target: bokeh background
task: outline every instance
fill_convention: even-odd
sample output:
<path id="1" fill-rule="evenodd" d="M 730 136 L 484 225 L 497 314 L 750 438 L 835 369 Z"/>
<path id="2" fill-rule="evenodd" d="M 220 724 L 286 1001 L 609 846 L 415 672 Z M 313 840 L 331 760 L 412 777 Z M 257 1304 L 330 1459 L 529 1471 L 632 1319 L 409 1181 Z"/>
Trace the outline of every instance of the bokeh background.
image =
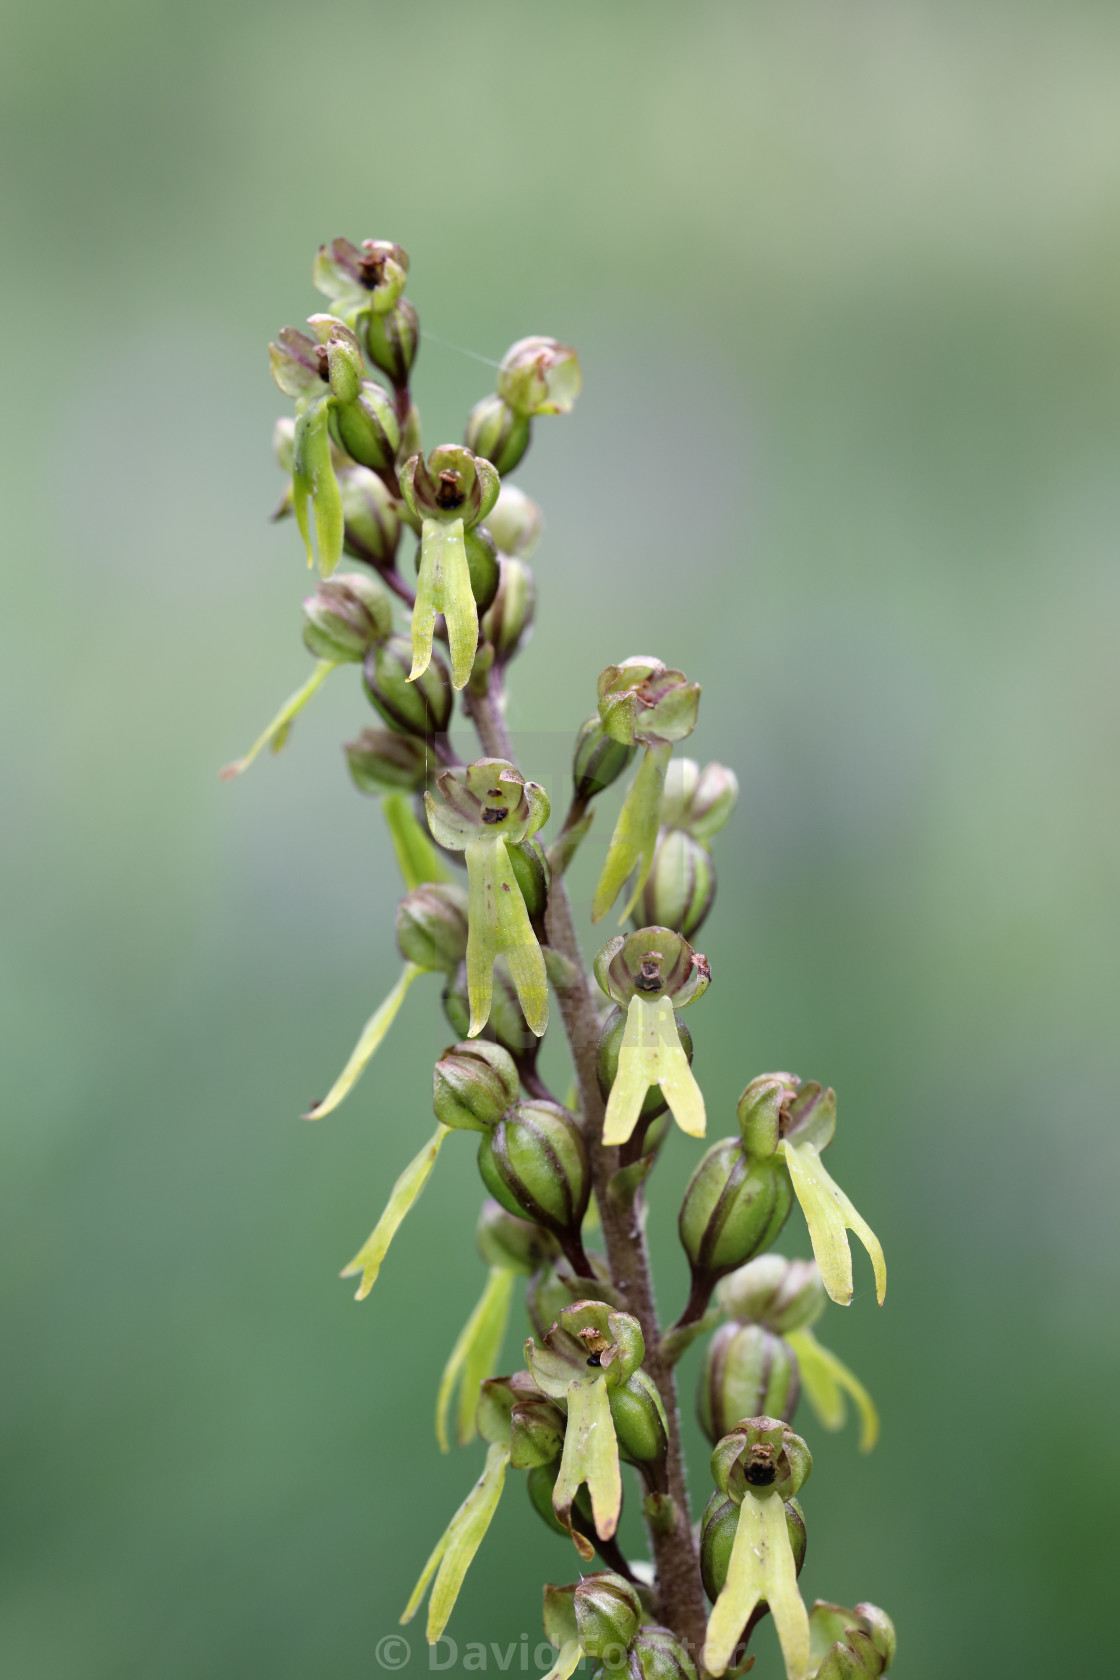
<path id="1" fill-rule="evenodd" d="M 887 1244 L 892 1287 L 880 1312 L 862 1259 L 856 1303 L 820 1330 L 875 1390 L 886 1423 L 874 1456 L 813 1429 L 808 1594 L 884 1603 L 900 1624 L 900 1677 L 1108 1671 L 1116 1639 L 1116 793 L 1120 358 L 1120 14 L 1095 0 L 783 0 L 783 4 L 523 3 L 7 0 L 3 8 L 3 683 L 5 886 L 2 1167 L 3 1671 L 14 1680 L 323 1680 L 368 1673 L 434 1538 L 478 1471 L 478 1446 L 441 1462 L 429 1422 L 438 1370 L 484 1278 L 470 1240 L 480 1192 L 468 1140 L 453 1142 L 366 1305 L 336 1278 L 430 1126 L 428 1063 L 446 1037 L 432 985 L 418 985 L 372 1076 L 321 1128 L 300 1123 L 398 968 L 390 931 L 397 887 L 377 808 L 349 786 L 337 744 L 370 719 L 356 679 L 338 675 L 298 725 L 286 754 L 227 787 L 215 777 L 307 670 L 298 607 L 307 580 L 293 527 L 276 527 L 267 338 L 320 305 L 308 279 L 315 245 L 339 232 L 404 242 L 427 340 L 416 372 L 428 443 L 454 437 L 510 340 L 548 331 L 581 347 L 587 388 L 572 418 L 544 423 L 519 479 L 546 507 L 537 639 L 514 676 L 511 718 L 534 768 L 557 778 L 602 664 L 654 651 L 705 683 L 696 752 L 734 765 L 744 796 L 718 847 L 722 899 L 703 937 L 717 980 L 692 1024 L 717 1135 L 746 1077 L 782 1065 L 838 1086 L 841 1129 L 829 1163 Z M 529 1512 L 515 1478 L 450 1627 L 458 1642 L 539 1639 L 539 1581 L 573 1577 L 575 1559 Z M 659 1172 L 652 1226 L 664 1307 L 685 1287 L 672 1220 L 696 1148 L 675 1139 Z M 705 1450 L 689 1418 L 698 1503 L 706 1494 Z M 409 1675 L 429 1671 L 419 1623 Z M 778 1673 L 768 1633 L 759 1673 Z"/>

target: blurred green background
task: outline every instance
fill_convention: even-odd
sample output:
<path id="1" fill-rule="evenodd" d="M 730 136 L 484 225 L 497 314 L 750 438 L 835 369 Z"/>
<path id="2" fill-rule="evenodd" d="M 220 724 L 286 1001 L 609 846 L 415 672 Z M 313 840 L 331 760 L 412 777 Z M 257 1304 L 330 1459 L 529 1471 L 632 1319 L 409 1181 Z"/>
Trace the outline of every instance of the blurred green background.
<path id="1" fill-rule="evenodd" d="M 402 241 L 427 340 L 416 372 L 428 443 L 456 437 L 496 358 L 520 334 L 547 331 L 581 347 L 586 392 L 570 420 L 543 422 L 519 480 L 546 508 L 537 637 L 514 677 L 511 713 L 530 770 L 557 778 L 602 664 L 653 651 L 705 683 L 695 753 L 733 764 L 744 786 L 738 817 L 718 844 L 722 899 L 702 938 L 717 980 L 692 1022 L 716 1136 L 748 1076 L 785 1065 L 837 1085 L 841 1132 L 828 1162 L 887 1245 L 892 1287 L 880 1312 L 861 1256 L 856 1303 L 820 1331 L 875 1390 L 886 1423 L 872 1458 L 814 1428 L 806 1592 L 893 1611 L 905 1677 L 1108 1671 L 1117 1547 L 1116 773 L 1120 388 L 1120 15 L 1114 5 L 826 0 L 757 4 L 292 3 L 6 0 L 1 77 L 7 396 L 3 403 L 5 936 L 3 944 L 3 1672 L 14 1680 L 324 1680 L 370 1673 L 429 1547 L 478 1470 L 478 1447 L 441 1462 L 429 1421 L 437 1372 L 484 1278 L 470 1241 L 480 1190 L 468 1139 L 454 1140 L 366 1305 L 335 1274 L 371 1228 L 392 1178 L 430 1130 L 428 1064 L 447 1035 L 429 982 L 350 1103 L 319 1128 L 295 1117 L 327 1085 L 398 966 L 390 935 L 398 888 L 376 807 L 349 786 L 337 744 L 371 718 L 355 679 L 339 675 L 298 725 L 287 753 L 227 787 L 215 778 L 307 671 L 298 606 L 307 581 L 293 527 L 275 528 L 268 337 L 321 305 L 308 280 L 315 245 L 337 233 Z M 573 1578 L 576 1558 L 531 1515 L 515 1478 L 450 1627 L 457 1641 L 538 1639 L 540 1580 Z M 696 1147 L 674 1139 L 656 1181 L 652 1227 L 664 1307 L 683 1295 L 674 1209 Z M 686 1399 L 698 1505 L 706 1495 L 705 1454 Z M 409 1675 L 428 1672 L 419 1623 Z M 769 1632 L 758 1673 L 777 1673 Z"/>

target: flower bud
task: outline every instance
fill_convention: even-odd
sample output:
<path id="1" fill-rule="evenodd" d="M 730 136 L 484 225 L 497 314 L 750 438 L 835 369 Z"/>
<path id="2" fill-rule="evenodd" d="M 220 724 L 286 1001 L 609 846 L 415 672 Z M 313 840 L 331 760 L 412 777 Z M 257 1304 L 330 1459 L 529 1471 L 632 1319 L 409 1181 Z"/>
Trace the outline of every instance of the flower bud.
<path id="1" fill-rule="evenodd" d="M 667 1418 L 661 1397 L 655 1385 L 643 1369 L 637 1369 L 625 1382 L 610 1390 L 609 1402 L 621 1453 L 634 1463 L 660 1465 L 665 1461 L 668 1438 Z"/>
<path id="2" fill-rule="evenodd" d="M 538 840 L 531 838 L 517 842 L 507 842 L 507 851 L 514 876 L 523 897 L 530 920 L 538 921 L 543 917 L 547 904 L 551 873 L 546 853 Z"/>
<path id="3" fill-rule="evenodd" d="M 527 1101 L 510 1108 L 482 1138 L 479 1151 L 479 1170 L 488 1191 L 510 1212 L 528 1218 L 554 1234 L 563 1244 L 574 1235 L 576 1239 L 588 1205 L 591 1183 L 587 1151 L 580 1129 L 569 1112 L 549 1101 Z M 473 1046 L 504 1056 L 512 1070 L 512 1060 L 498 1048 L 474 1039 Z"/>
<path id="4" fill-rule="evenodd" d="M 435 1064 L 433 1105 L 437 1119 L 445 1126 L 487 1132 L 515 1102 L 520 1088 L 519 1076 L 511 1057 L 499 1045 L 479 1040 L 463 1041 L 445 1052 Z"/>
<path id="5" fill-rule="evenodd" d="M 787 1124 L 791 1105 L 801 1083 L 798 1077 L 785 1073 L 759 1075 L 747 1085 L 738 1101 L 737 1116 L 744 1147 L 750 1155 L 765 1158 L 773 1154 Z"/>
<path id="6" fill-rule="evenodd" d="M 392 399 L 383 387 L 369 380 L 364 380 L 351 401 L 340 401 L 331 412 L 330 427 L 332 437 L 356 463 L 370 470 L 384 471 L 394 463 L 401 440 L 401 428 Z"/>
<path id="7" fill-rule="evenodd" d="M 718 1299 L 723 1310 L 730 1319 L 763 1324 L 781 1337 L 815 1322 L 824 1310 L 826 1296 L 818 1268 L 813 1261 L 787 1260 L 775 1253 L 759 1256 L 725 1278 L 718 1287 Z M 748 1410 L 775 1412 L 774 1406 L 756 1406 Z"/>
<path id="8" fill-rule="evenodd" d="M 484 613 L 494 601 L 499 589 L 500 573 L 498 556 L 492 537 L 485 527 L 479 526 L 464 533 L 464 544 L 472 592 L 479 612 Z"/>
<path id="9" fill-rule="evenodd" d="M 695 1276 L 712 1283 L 774 1242 L 792 1207 L 793 1194 L 788 1175 L 777 1161 L 749 1158 L 736 1138 L 726 1138 L 713 1145 L 701 1159 L 686 1190 L 679 1217 L 680 1238 Z"/>
<path id="10" fill-rule="evenodd" d="M 338 574 L 320 582 L 315 592 L 303 601 L 305 624 L 303 639 L 308 650 L 317 657 L 334 661 L 361 661 L 369 649 L 389 636 L 392 629 L 392 606 L 387 590 L 376 576 L 355 573 Z"/>
<path id="11" fill-rule="evenodd" d="M 479 1397 L 474 1420 L 479 1434 L 488 1442 L 503 1444 L 509 1441 L 511 1430 L 511 1412 L 516 1399 L 511 1377 L 483 1379 L 479 1385 Z"/>
<path id="12" fill-rule="evenodd" d="M 398 904 L 396 916 L 396 934 L 398 947 L 404 959 L 428 970 L 452 972 L 463 959 L 468 935 L 468 913 L 467 894 L 453 883 L 424 883 L 409 892 Z"/>
<path id="13" fill-rule="evenodd" d="M 726 1583 L 729 1562 L 739 1518 L 739 1504 L 717 1492 L 712 1495 L 705 1510 L 701 1525 L 700 1562 L 704 1588 L 714 1603 Z M 803 1514 L 796 1498 L 784 1501 L 787 1530 L 798 1576 L 803 1568 L 806 1550 L 806 1531 Z M 751 1617 L 752 1624 L 758 1617 Z"/>
<path id="14" fill-rule="evenodd" d="M 412 665 L 411 645 L 402 635 L 392 635 L 383 643 L 370 649 L 365 658 L 363 673 L 366 692 L 372 703 L 393 728 L 421 737 L 445 733 L 450 720 L 454 696 L 449 673 L 441 657 L 434 653 L 426 671 L 414 682 L 408 680 Z"/>
<path id="15" fill-rule="evenodd" d="M 497 383 L 499 396 L 519 415 L 527 417 L 543 414 L 566 414 L 571 410 L 582 386 L 582 376 L 576 351 L 551 338 L 538 336 L 517 341 L 507 352 L 500 365 Z"/>
<path id="16" fill-rule="evenodd" d="M 619 1054 L 626 1026 L 626 1012 L 616 1005 L 607 1016 L 600 1037 L 597 1055 L 596 1069 L 600 1092 L 606 1100 L 614 1084 L 618 1069 Z M 639 1120 L 652 1119 L 666 1112 L 669 1107 L 659 1085 L 650 1085 L 639 1113 Z M 693 1042 L 687 1021 L 677 1012 L 675 1018 L 681 1046 L 690 1065 L 694 1054 Z"/>
<path id="17" fill-rule="evenodd" d="M 361 793 L 376 794 L 399 790 L 419 793 L 426 786 L 429 766 L 424 742 L 415 737 L 398 734 L 392 731 L 368 728 L 361 731 L 358 737 L 344 746 L 348 767 L 355 785 Z"/>
<path id="18" fill-rule="evenodd" d="M 717 1330 L 708 1345 L 698 1387 L 698 1415 L 703 1430 L 713 1444 L 731 1430 L 738 1419 L 763 1414 L 789 1421 L 796 1407 L 800 1388 L 798 1364 L 792 1349 L 779 1337 L 758 1324 L 726 1323 Z"/>
<path id="19" fill-rule="evenodd" d="M 374 566 L 391 568 L 400 536 L 400 521 L 395 501 L 384 482 L 373 472 L 356 464 L 349 464 L 338 473 L 344 523 L 344 546 L 347 553 Z"/>
<path id="20" fill-rule="evenodd" d="M 468 418 L 464 442 L 475 452 L 490 460 L 500 474 L 504 475 L 513 471 L 524 457 L 530 441 L 531 430 L 529 418 L 517 414 L 497 393 L 482 399 L 472 410 Z"/>
<path id="21" fill-rule="evenodd" d="M 616 1574 L 605 1571 L 584 1576 L 575 1588 L 575 1609 L 581 1649 L 587 1656 L 603 1662 L 608 1669 L 617 1669 L 623 1665 L 629 1647 L 640 1626 L 644 1611 L 635 1587 Z"/>
<path id="22" fill-rule="evenodd" d="M 559 1252 L 555 1239 L 539 1226 L 512 1214 L 491 1199 L 486 1199 L 482 1206 L 476 1230 L 476 1243 L 482 1258 L 486 1264 L 529 1275 L 535 1274 L 554 1259 Z"/>
<path id="23" fill-rule="evenodd" d="M 555 1403 L 540 1393 L 518 1398 L 511 1415 L 511 1466 L 518 1469 L 530 1469 L 554 1464 L 562 1452 L 565 1429 L 565 1415 Z M 551 1504 L 551 1486 L 548 1497 Z"/>
<path id="24" fill-rule="evenodd" d="M 576 739 L 573 761 L 573 780 L 576 798 L 588 800 L 609 786 L 626 770 L 634 756 L 636 749 L 634 745 L 620 742 L 609 735 L 597 714 L 582 725 Z"/>
<path id="25" fill-rule="evenodd" d="M 543 520 L 540 508 L 523 490 L 513 484 L 503 483 L 495 506 L 487 517 L 487 526 L 499 552 L 504 555 L 525 560 L 530 558 L 539 541 L 543 527 Z M 494 457 L 485 449 L 472 445 L 480 453 L 493 461 Z"/>
<path id="26" fill-rule="evenodd" d="M 675 759 L 667 772 L 662 809 L 662 820 L 666 827 L 687 831 L 694 839 L 707 842 L 727 824 L 738 797 L 738 780 L 729 768 L 713 762 L 701 769 L 692 759 Z"/>
<path id="27" fill-rule="evenodd" d="M 696 933 L 706 919 L 714 901 L 716 886 L 715 866 L 707 849 L 687 831 L 663 827 L 659 835 L 651 870 L 634 916 L 635 925 L 661 924 L 689 937 Z"/>
<path id="28" fill-rule="evenodd" d="M 560 1460 L 558 1455 L 553 1461 L 537 1465 L 529 1470 L 526 1480 L 526 1489 L 533 1508 L 552 1532 L 567 1536 L 568 1531 L 557 1517 L 552 1503 L 553 1491 L 559 1470 Z M 574 1505 L 578 1510 L 581 1502 L 578 1494 Z M 586 1526 L 591 1526 L 589 1519 Z"/>
<path id="29" fill-rule="evenodd" d="M 852 1610 L 818 1600 L 814 1605 L 810 1617 L 812 1657 L 821 1665 L 815 1670 L 816 1680 L 875 1680 L 889 1668 L 895 1657 L 897 1640 L 893 1623 L 887 1613 L 870 1603 L 860 1603 Z"/>
<path id="30" fill-rule="evenodd" d="M 506 662 L 524 648 L 530 638 L 535 614 L 536 590 L 532 570 L 517 558 L 501 555 L 499 580 L 493 600 L 481 622 L 481 634 L 493 647 L 498 658 Z"/>
<path id="31" fill-rule="evenodd" d="M 697 1680 L 697 1671 L 684 1646 L 669 1629 L 654 1624 L 641 1627 L 631 1644 L 628 1667 L 631 1675 L 639 1674 L 642 1680 Z"/>
<path id="32" fill-rule="evenodd" d="M 527 1023 L 506 960 L 500 956 L 494 964 L 492 1001 L 486 1032 L 513 1055 L 519 1057 L 534 1053 L 540 1042 Z M 467 1036 L 471 1020 L 468 977 L 465 963 L 459 966 L 442 994 L 444 1013 L 452 1028 L 463 1037 Z"/>
<path id="33" fill-rule="evenodd" d="M 384 313 L 371 313 L 364 319 L 366 351 L 371 362 L 387 375 L 397 389 L 407 385 L 419 344 L 419 323 L 415 308 L 407 298 L 400 298 L 396 304 Z"/>

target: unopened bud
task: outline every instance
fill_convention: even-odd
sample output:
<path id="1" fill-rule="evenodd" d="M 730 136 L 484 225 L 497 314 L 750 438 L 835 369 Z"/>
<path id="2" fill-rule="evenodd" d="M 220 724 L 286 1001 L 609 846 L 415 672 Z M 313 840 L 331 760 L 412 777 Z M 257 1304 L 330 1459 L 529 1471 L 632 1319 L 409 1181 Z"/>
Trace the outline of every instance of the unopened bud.
<path id="1" fill-rule="evenodd" d="M 401 441 L 400 426 L 392 400 L 383 387 L 369 380 L 363 381 L 352 402 L 340 402 L 331 412 L 330 425 L 331 435 L 353 460 L 367 469 L 383 471 L 393 464 Z"/>
<path id="2" fill-rule="evenodd" d="M 436 1117 L 444 1126 L 488 1132 L 516 1099 L 521 1085 L 511 1056 L 498 1045 L 483 1040 L 470 1040 L 461 1043 L 444 1052 L 435 1065 L 433 1105 Z"/>
<path id="3" fill-rule="evenodd" d="M 713 1444 L 730 1430 L 740 1418 L 764 1414 L 790 1421 L 796 1408 L 800 1385 L 798 1365 L 792 1349 L 779 1337 L 759 1324 L 727 1323 L 718 1328 L 707 1348 L 698 1388 L 698 1413 L 702 1428 Z"/>
<path id="4" fill-rule="evenodd" d="M 709 1284 L 770 1246 L 777 1237 L 792 1207 L 793 1194 L 787 1173 L 775 1161 L 748 1158 L 737 1138 L 726 1138 L 713 1145 L 701 1159 L 686 1190 L 679 1217 L 680 1238 L 696 1278 L 702 1278 Z"/>
<path id="5" fill-rule="evenodd" d="M 540 508 L 525 492 L 515 485 L 506 483 L 502 485 L 497 502 L 487 517 L 487 526 L 500 553 L 525 560 L 530 558 L 539 541 L 543 527 L 543 520 Z M 493 460 L 487 450 L 480 447 L 475 451 Z"/>
<path id="6" fill-rule="evenodd" d="M 516 1057 L 535 1053 L 540 1041 L 526 1021 L 506 959 L 500 956 L 495 962 L 493 974 L 493 988 L 490 1012 L 485 1032 Z M 445 1015 L 454 1031 L 466 1038 L 471 1022 L 468 979 L 464 962 L 450 979 L 441 996 Z"/>
<path id="7" fill-rule="evenodd" d="M 500 575 L 498 555 L 494 542 L 486 527 L 479 526 L 465 532 L 464 544 L 472 592 L 480 615 L 494 602 L 499 589 Z"/>
<path id="8" fill-rule="evenodd" d="M 791 1105 L 801 1083 L 797 1076 L 785 1073 L 759 1075 L 747 1085 L 738 1101 L 737 1116 L 744 1147 L 750 1155 L 765 1158 L 772 1156 L 784 1132 Z"/>
<path id="9" fill-rule="evenodd" d="M 662 822 L 668 827 L 685 830 L 698 840 L 708 841 L 727 824 L 738 797 L 738 780 L 729 768 L 713 762 L 701 769 L 694 760 L 683 758 L 673 760 L 667 772 L 662 807 Z"/>
<path id="10" fill-rule="evenodd" d="M 573 760 L 573 780 L 576 797 L 586 801 L 608 787 L 626 770 L 634 756 L 636 749 L 634 745 L 620 742 L 607 733 L 597 714 L 582 725 L 577 736 Z"/>
<path id="11" fill-rule="evenodd" d="M 730 1559 L 739 1519 L 739 1504 L 717 1492 L 712 1495 L 705 1510 L 701 1525 L 700 1562 L 704 1588 L 714 1603 L 726 1583 Z M 800 1505 L 795 1498 L 784 1501 L 787 1530 L 797 1574 L 801 1574 L 806 1552 L 806 1529 Z"/>
<path id="12" fill-rule="evenodd" d="M 552 338 L 538 336 L 517 341 L 507 352 L 500 365 L 497 383 L 499 396 L 518 414 L 527 417 L 544 414 L 565 414 L 570 412 L 582 387 L 582 376 L 577 354 L 571 347 L 560 344 Z"/>
<path id="13" fill-rule="evenodd" d="M 384 313 L 370 313 L 364 320 L 366 349 L 372 363 L 389 377 L 394 387 L 400 388 L 407 385 L 419 344 L 419 323 L 415 308 L 407 298 L 400 298 L 396 304 Z"/>
<path id="14" fill-rule="evenodd" d="M 488 1265 L 531 1275 L 554 1259 L 560 1252 L 551 1234 L 535 1224 L 509 1212 L 495 1201 L 488 1199 L 483 1204 L 476 1229 L 476 1242 L 481 1256 Z"/>
<path id="15" fill-rule="evenodd" d="M 624 1664 L 627 1651 L 642 1622 L 643 1608 L 636 1589 L 619 1575 L 606 1571 L 584 1576 L 575 1588 L 575 1610 L 581 1650 L 588 1656 L 602 1662 L 609 1669 L 617 1669 Z"/>
<path id="16" fill-rule="evenodd" d="M 538 840 L 531 838 L 518 842 L 507 842 L 506 847 L 514 877 L 520 890 L 531 921 L 539 921 L 545 913 L 551 879 L 551 872 L 546 853 Z"/>
<path id="17" fill-rule="evenodd" d="M 319 583 L 316 592 L 303 601 L 305 624 L 303 638 L 305 645 L 316 657 L 336 661 L 360 662 L 369 649 L 389 636 L 392 629 L 392 605 L 385 586 L 373 575 L 354 573 L 337 574 Z"/>
<path id="18" fill-rule="evenodd" d="M 378 567 L 391 567 L 395 556 L 400 534 L 400 522 L 396 503 L 384 482 L 372 470 L 353 464 L 339 472 L 339 484 L 344 520 L 344 548 L 354 557 Z"/>
<path id="19" fill-rule="evenodd" d="M 636 1669 L 642 1680 L 697 1680 L 697 1671 L 684 1646 L 669 1629 L 656 1625 L 647 1625 L 640 1628 L 631 1644 L 629 1666 L 630 1674 L 634 1675 Z"/>
<path id="20" fill-rule="evenodd" d="M 358 737 L 344 746 L 349 771 L 356 787 L 364 794 L 379 794 L 389 791 L 421 792 L 426 786 L 430 765 L 423 741 L 413 736 L 402 735 L 392 731 L 368 728 L 361 731 Z"/>
<path id="21" fill-rule="evenodd" d="M 713 904 L 716 890 L 715 865 L 706 847 L 683 829 L 661 828 L 652 866 L 634 917 L 637 926 L 654 923 L 666 926 L 689 937 L 702 926 Z"/>
<path id="22" fill-rule="evenodd" d="M 516 1469 L 532 1469 L 553 1464 L 561 1454 L 565 1431 L 565 1415 L 555 1403 L 542 1394 L 519 1398 L 511 1414 L 511 1465 Z"/>
<path id="23" fill-rule="evenodd" d="M 616 1005 L 607 1016 L 601 1033 L 597 1054 L 596 1069 L 600 1092 L 607 1099 L 617 1076 L 619 1056 L 627 1020 L 626 1012 Z M 666 1112 L 668 1104 L 659 1085 L 651 1085 L 646 1094 L 639 1115 L 639 1120 L 648 1120 Z M 693 1040 L 686 1020 L 679 1012 L 674 1014 L 681 1046 L 690 1066 L 694 1055 Z"/>
<path id="24" fill-rule="evenodd" d="M 479 1143 L 479 1170 L 488 1191 L 509 1211 L 534 1221 L 553 1233 L 563 1243 L 578 1235 L 588 1204 L 591 1185 L 589 1161 L 582 1133 L 572 1116 L 558 1105 L 547 1101 L 527 1101 L 508 1109 Z M 474 1039 L 473 1044 L 493 1051 L 499 1048 Z"/>
<path id="25" fill-rule="evenodd" d="M 493 600 L 481 623 L 481 635 L 492 645 L 498 658 L 505 662 L 524 648 L 530 638 L 535 611 L 536 589 L 532 571 L 523 561 L 503 554 L 500 560 L 500 578 Z"/>
<path id="26" fill-rule="evenodd" d="M 399 951 L 405 959 L 429 970 L 453 971 L 462 960 L 466 949 L 468 929 L 467 893 L 454 883 L 424 883 L 408 892 L 398 905 L 396 919 L 396 934 Z"/>
<path id="27" fill-rule="evenodd" d="M 876 1680 L 889 1668 L 895 1657 L 897 1642 L 893 1622 L 886 1612 L 869 1603 L 857 1603 L 854 1610 L 817 1600 L 810 1615 L 812 1656 L 819 1661 L 815 1680 Z"/>
<path id="28" fill-rule="evenodd" d="M 524 457 L 530 441 L 531 429 L 529 419 L 518 414 L 496 393 L 482 399 L 472 410 L 468 418 L 464 442 L 474 451 L 490 460 L 501 475 L 512 472 Z"/>
<path id="29" fill-rule="evenodd" d="M 720 1305 L 730 1319 L 763 1324 L 781 1337 L 809 1325 L 821 1316 L 827 1300 L 818 1267 L 814 1261 L 788 1260 L 777 1254 L 761 1255 L 723 1279 L 717 1290 Z M 775 1411 L 770 1405 L 749 1408 L 753 1411 Z"/>
<path id="30" fill-rule="evenodd" d="M 408 680 L 413 661 L 410 641 L 400 635 L 392 635 L 383 643 L 370 649 L 365 659 L 363 673 L 366 692 L 372 703 L 393 728 L 421 737 L 446 733 L 453 706 L 454 694 L 448 669 L 441 657 L 434 652 L 427 670 L 414 682 Z"/>

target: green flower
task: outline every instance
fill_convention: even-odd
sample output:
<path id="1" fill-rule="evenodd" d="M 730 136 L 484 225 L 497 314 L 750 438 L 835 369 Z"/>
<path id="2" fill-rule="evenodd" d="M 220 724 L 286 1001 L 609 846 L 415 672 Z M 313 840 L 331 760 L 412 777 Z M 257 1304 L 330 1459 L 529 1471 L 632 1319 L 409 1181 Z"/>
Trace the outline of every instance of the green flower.
<path id="1" fill-rule="evenodd" d="M 710 982 L 710 969 L 705 957 L 694 952 L 686 940 L 666 927 L 648 927 L 627 936 L 617 935 L 598 952 L 593 965 L 599 985 L 625 1015 L 625 1024 L 604 1119 L 603 1144 L 623 1144 L 634 1130 L 651 1087 L 658 1086 L 682 1129 L 691 1136 L 703 1137 L 706 1127 L 705 1104 L 681 1042 L 675 1011 L 701 996 Z M 604 1025 L 604 1037 L 614 1030 L 618 1015 Z"/>
<path id="2" fill-rule="evenodd" d="M 538 1038 L 545 1033 L 548 1015 L 547 980 L 544 957 L 535 934 L 509 848 L 533 835 L 549 817 L 549 801 L 543 787 L 525 780 L 510 762 L 500 759 L 480 759 L 463 769 L 449 770 L 438 778 L 436 792 L 424 795 L 429 825 L 438 845 L 465 853 L 469 887 L 469 929 L 466 958 L 471 1017 L 468 1036 L 475 1037 L 488 1021 L 492 996 L 494 960 L 504 955 L 527 1022 Z"/>
<path id="3" fill-rule="evenodd" d="M 780 1073 L 760 1076 L 747 1085 L 739 1101 L 738 1116 L 744 1147 L 750 1158 L 783 1158 L 806 1220 L 815 1256 L 827 1294 L 836 1304 L 849 1305 L 853 1294 L 852 1260 L 846 1232 L 849 1228 L 860 1238 L 873 1263 L 878 1303 L 883 1304 L 886 1286 L 886 1260 L 877 1237 L 821 1163 L 820 1156 L 835 1134 L 835 1092 L 814 1082 L 803 1083 L 797 1076 Z"/>
<path id="4" fill-rule="evenodd" d="M 409 257 L 402 247 L 392 242 L 364 240 L 359 248 L 340 236 L 319 248 L 313 267 L 313 285 L 331 300 L 331 313 L 347 320 L 352 327 L 367 313 L 384 314 L 394 307 L 404 290 L 409 268 Z"/>
<path id="5" fill-rule="evenodd" d="M 421 523 L 421 558 L 412 623 L 413 664 L 411 681 L 422 675 L 431 660 L 436 615 L 442 613 L 446 623 L 454 688 L 463 689 L 470 676 L 478 643 L 478 612 L 468 564 L 465 535 L 485 517 L 497 500 L 500 487 L 499 474 L 489 461 L 460 445 L 444 445 L 432 450 L 426 463 L 420 455 L 412 455 L 400 470 L 401 491 L 410 511 Z"/>
<path id="6" fill-rule="evenodd" d="M 892 1620 L 883 1610 L 869 1603 L 858 1603 L 853 1610 L 819 1600 L 814 1603 L 810 1618 L 811 1646 L 811 1675 L 814 1680 L 876 1680 L 890 1667 L 896 1653 L 896 1635 Z"/>
<path id="7" fill-rule="evenodd" d="M 681 672 L 667 669 L 660 660 L 636 656 L 604 670 L 598 682 L 600 720 L 609 737 L 626 747 L 643 746 L 646 751 L 620 812 L 593 901 L 592 921 L 602 919 L 633 872 L 637 874 L 620 921 L 627 920 L 651 871 L 657 841 L 665 779 L 674 743 L 686 738 L 695 727 L 700 695 L 699 684 L 689 684 Z"/>

